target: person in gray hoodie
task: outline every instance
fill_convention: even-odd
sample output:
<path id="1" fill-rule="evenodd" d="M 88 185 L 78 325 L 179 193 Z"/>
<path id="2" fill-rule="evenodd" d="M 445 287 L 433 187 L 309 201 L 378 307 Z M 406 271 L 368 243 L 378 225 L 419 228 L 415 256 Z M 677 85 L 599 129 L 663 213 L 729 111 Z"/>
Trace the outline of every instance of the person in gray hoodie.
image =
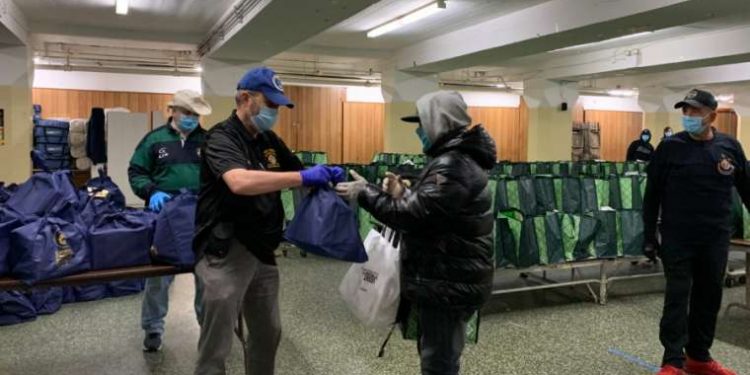
<path id="1" fill-rule="evenodd" d="M 494 270 L 492 236 L 494 222 L 491 191 L 488 187 L 488 172 L 496 163 L 496 149 L 494 141 L 480 124 L 472 127 L 466 104 L 458 92 L 440 91 L 423 96 L 417 102 L 418 115 L 402 118 L 403 121 L 419 124 L 416 132 L 422 143 L 424 152 L 431 159 L 413 187 L 404 193 L 404 187 L 386 183 L 386 189 L 369 183 L 353 172 L 354 181 L 337 185 L 337 192 L 342 196 L 356 202 L 385 225 L 396 230 L 402 235 L 401 248 L 401 274 L 402 312 L 417 307 L 419 331 L 418 349 L 421 357 L 422 375 L 451 375 L 459 373 L 461 355 L 465 342 L 465 333 L 468 320 L 487 300 L 491 293 Z M 401 319 L 410 315 L 400 313 Z"/>

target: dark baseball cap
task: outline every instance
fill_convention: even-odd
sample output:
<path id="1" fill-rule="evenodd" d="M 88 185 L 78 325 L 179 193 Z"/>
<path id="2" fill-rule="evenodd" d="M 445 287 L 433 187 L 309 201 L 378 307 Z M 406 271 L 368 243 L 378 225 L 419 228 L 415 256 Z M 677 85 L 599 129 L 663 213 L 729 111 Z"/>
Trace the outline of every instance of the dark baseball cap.
<path id="1" fill-rule="evenodd" d="M 268 100 L 277 105 L 293 108 L 294 104 L 284 93 L 283 86 L 281 81 L 273 70 L 267 67 L 254 68 L 245 73 L 237 85 L 237 90 L 245 90 L 263 93 Z"/>
<path id="2" fill-rule="evenodd" d="M 401 120 L 405 122 L 412 123 L 420 123 L 420 119 L 417 113 L 414 115 L 413 115 L 401 117 Z"/>
<path id="3" fill-rule="evenodd" d="M 697 108 L 709 108 L 714 110 L 718 107 L 718 103 L 714 95 L 707 91 L 697 89 L 693 89 L 687 94 L 683 100 L 675 104 L 674 108 L 677 109 L 682 108 L 686 106 Z"/>

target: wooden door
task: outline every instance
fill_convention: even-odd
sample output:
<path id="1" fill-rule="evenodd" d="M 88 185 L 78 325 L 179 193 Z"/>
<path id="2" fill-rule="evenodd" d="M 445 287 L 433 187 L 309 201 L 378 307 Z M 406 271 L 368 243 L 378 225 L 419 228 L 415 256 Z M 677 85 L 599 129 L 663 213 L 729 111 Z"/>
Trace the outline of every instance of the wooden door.
<path id="1" fill-rule="evenodd" d="M 374 154 L 383 152 L 384 148 L 384 123 L 385 119 L 384 104 L 380 103 L 367 103 L 347 102 L 343 104 L 343 163 L 353 163 L 366 164 L 371 162 Z"/>
<path id="2" fill-rule="evenodd" d="M 717 111 L 717 117 L 714 125 L 719 131 L 723 133 L 728 134 L 736 138 L 737 134 L 738 121 L 738 117 L 736 113 L 733 109 L 722 108 Z"/>
<path id="3" fill-rule="evenodd" d="M 297 87 L 298 91 L 292 116 L 296 121 L 297 145 L 296 149 L 300 151 L 326 151 L 330 163 L 341 163 L 343 155 L 342 141 L 343 137 L 343 104 L 346 94 L 345 88 L 335 87 Z"/>
<path id="4" fill-rule="evenodd" d="M 643 114 L 639 112 L 605 111 L 588 110 L 584 112 L 585 121 L 591 123 L 599 123 L 600 129 L 600 159 L 608 161 L 625 161 L 628 147 L 634 140 L 638 139 L 643 128 Z"/>
<path id="5" fill-rule="evenodd" d="M 525 131 L 522 130 L 521 121 L 521 114 L 518 108 L 484 107 L 469 107 L 468 111 L 472 119 L 474 124 L 482 124 L 496 142 L 498 160 L 520 161 L 524 159 L 524 152 L 526 140 Z"/>

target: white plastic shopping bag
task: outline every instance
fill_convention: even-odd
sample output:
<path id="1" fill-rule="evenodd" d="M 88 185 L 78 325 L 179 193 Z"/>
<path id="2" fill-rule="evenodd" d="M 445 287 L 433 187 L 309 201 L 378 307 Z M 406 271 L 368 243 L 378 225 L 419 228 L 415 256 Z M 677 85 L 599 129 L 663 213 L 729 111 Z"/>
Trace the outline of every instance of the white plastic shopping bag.
<path id="1" fill-rule="evenodd" d="M 399 246 L 393 246 L 395 234 L 392 230 L 385 228 L 382 234 L 376 230 L 370 230 L 364 242 L 368 257 L 367 263 L 353 264 L 342 280 L 339 290 L 343 298 L 355 316 L 366 326 L 378 328 L 387 328 L 395 322 L 400 300 L 400 273 Z"/>

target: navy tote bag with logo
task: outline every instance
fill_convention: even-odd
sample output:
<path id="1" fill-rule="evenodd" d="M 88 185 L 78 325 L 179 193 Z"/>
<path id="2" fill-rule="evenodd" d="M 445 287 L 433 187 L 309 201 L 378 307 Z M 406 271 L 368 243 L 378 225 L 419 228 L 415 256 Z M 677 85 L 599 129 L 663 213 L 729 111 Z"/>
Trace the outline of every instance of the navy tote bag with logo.
<path id="1" fill-rule="evenodd" d="M 303 200 L 286 232 L 286 239 L 293 244 L 310 253 L 330 258 L 357 263 L 365 263 L 368 259 L 367 254 L 360 236 L 357 218 L 355 213 L 344 200 L 337 196 L 331 188 L 320 188 L 313 191 Z"/>

